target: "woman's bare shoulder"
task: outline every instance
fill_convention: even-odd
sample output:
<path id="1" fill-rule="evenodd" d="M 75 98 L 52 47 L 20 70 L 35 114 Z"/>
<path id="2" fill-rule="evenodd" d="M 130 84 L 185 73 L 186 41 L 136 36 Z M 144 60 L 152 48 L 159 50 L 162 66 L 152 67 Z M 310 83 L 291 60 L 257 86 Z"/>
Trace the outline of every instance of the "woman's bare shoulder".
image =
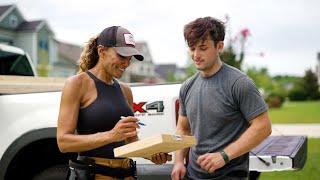
<path id="1" fill-rule="evenodd" d="M 90 79 L 89 79 L 87 74 L 85 72 L 81 72 L 81 73 L 68 77 L 65 83 L 64 88 L 65 89 L 71 90 L 75 90 L 79 92 L 79 90 L 81 90 L 85 88 L 86 86 L 90 81 Z"/>

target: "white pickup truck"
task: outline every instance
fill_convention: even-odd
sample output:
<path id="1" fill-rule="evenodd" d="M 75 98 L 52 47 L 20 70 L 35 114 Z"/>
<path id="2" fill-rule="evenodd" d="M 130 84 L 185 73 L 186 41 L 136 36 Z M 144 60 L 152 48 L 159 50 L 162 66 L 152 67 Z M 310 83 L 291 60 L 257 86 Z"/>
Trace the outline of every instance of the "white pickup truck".
<path id="1" fill-rule="evenodd" d="M 37 83 L 29 80 L 33 78 L 26 79 L 19 77 L 10 77 L 0 76 L 0 180 L 32 179 L 37 180 L 54 180 L 65 179 L 67 169 L 68 159 L 73 157 L 77 154 L 71 153 L 64 154 L 59 151 L 56 140 L 56 131 L 61 92 L 57 89 L 61 89 L 63 83 L 59 82 L 57 86 L 46 89 L 33 84 L 23 83 L 26 81 Z M 162 85 L 149 85 L 131 86 L 134 98 L 134 114 L 147 126 L 142 126 L 139 133 L 140 140 L 141 139 L 157 134 L 166 133 L 174 135 L 179 105 L 178 98 L 180 84 L 166 84 Z M 302 136 L 274 136 L 267 139 L 251 152 L 250 159 L 250 170 L 253 172 L 258 172 L 288 170 L 300 169 L 304 166 L 306 159 L 307 138 Z M 170 179 L 170 175 L 173 163 L 171 162 L 164 165 L 154 165 L 148 160 L 137 158 L 138 178 L 157 180 Z M 14 80 L 21 78 L 19 82 L 15 83 Z M 14 85 L 18 83 L 19 87 Z"/>
<path id="2" fill-rule="evenodd" d="M 62 179 L 66 172 L 68 159 L 75 154 L 63 154 L 59 152 L 56 140 L 56 130 L 61 92 L 43 92 L 36 93 L 0 95 L 0 136 L 1 140 L 0 153 L 0 180 L 25 179 L 32 179 L 35 175 L 37 179 Z M 135 114 L 146 126 L 141 127 L 139 134 L 141 139 L 157 134 L 164 133 L 174 134 L 176 123 L 178 107 L 178 95 L 180 84 L 168 84 L 166 85 L 156 85 L 132 86 L 134 98 L 134 108 Z M 250 159 L 250 170 L 260 172 L 298 169 L 302 168 L 306 159 L 306 137 L 300 136 L 277 136 L 268 138 L 259 146 L 253 150 Z M 170 179 L 170 174 L 172 166 L 172 162 L 165 165 L 153 165 L 150 161 L 142 159 L 136 159 L 137 161 L 139 179 Z"/>

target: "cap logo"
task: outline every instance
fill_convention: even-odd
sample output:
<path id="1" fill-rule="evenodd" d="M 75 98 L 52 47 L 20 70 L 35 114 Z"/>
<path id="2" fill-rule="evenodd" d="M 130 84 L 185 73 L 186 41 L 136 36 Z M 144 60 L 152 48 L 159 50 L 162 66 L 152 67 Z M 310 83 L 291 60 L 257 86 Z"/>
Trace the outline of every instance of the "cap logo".
<path id="1" fill-rule="evenodd" d="M 128 44 L 135 46 L 135 42 L 134 38 L 132 34 L 124 34 L 123 33 L 125 42 L 128 46 Z"/>

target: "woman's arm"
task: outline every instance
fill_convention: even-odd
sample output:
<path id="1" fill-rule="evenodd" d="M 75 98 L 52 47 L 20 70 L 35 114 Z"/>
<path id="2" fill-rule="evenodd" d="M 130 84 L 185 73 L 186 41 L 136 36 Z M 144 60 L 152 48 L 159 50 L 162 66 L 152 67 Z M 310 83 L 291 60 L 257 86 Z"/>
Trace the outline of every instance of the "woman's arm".
<path id="1" fill-rule="evenodd" d="M 115 127 L 110 131 L 101 132 L 93 134 L 87 135 L 81 135 L 75 134 L 77 124 L 78 114 L 82 97 L 85 91 L 82 86 L 82 79 L 78 76 L 73 76 L 67 80 L 63 89 L 61 99 L 60 106 L 60 110 L 58 119 L 57 138 L 58 146 L 61 152 L 79 152 L 91 150 L 113 142 L 120 141 L 130 137 L 136 136 L 137 132 L 132 130 L 132 127 L 136 127 L 136 119 L 132 117 L 124 119 L 119 121 Z"/>
<path id="2" fill-rule="evenodd" d="M 121 82 L 119 83 L 123 94 L 125 98 L 126 99 L 128 104 L 132 110 L 133 112 L 133 97 L 132 92 L 130 86 L 129 86 L 126 84 Z M 125 140 L 126 144 L 128 144 L 139 140 L 139 139 L 138 135 L 134 137 L 128 138 Z"/>

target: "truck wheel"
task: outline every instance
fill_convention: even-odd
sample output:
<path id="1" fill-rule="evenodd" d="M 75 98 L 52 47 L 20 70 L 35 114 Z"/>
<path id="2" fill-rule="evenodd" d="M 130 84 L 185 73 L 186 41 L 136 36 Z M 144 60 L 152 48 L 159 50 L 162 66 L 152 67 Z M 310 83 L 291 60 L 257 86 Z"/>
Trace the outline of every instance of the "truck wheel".
<path id="1" fill-rule="evenodd" d="M 67 176 L 68 170 L 68 166 L 66 165 L 57 165 L 46 169 L 35 176 L 34 176 L 33 180 L 65 180 Z"/>

